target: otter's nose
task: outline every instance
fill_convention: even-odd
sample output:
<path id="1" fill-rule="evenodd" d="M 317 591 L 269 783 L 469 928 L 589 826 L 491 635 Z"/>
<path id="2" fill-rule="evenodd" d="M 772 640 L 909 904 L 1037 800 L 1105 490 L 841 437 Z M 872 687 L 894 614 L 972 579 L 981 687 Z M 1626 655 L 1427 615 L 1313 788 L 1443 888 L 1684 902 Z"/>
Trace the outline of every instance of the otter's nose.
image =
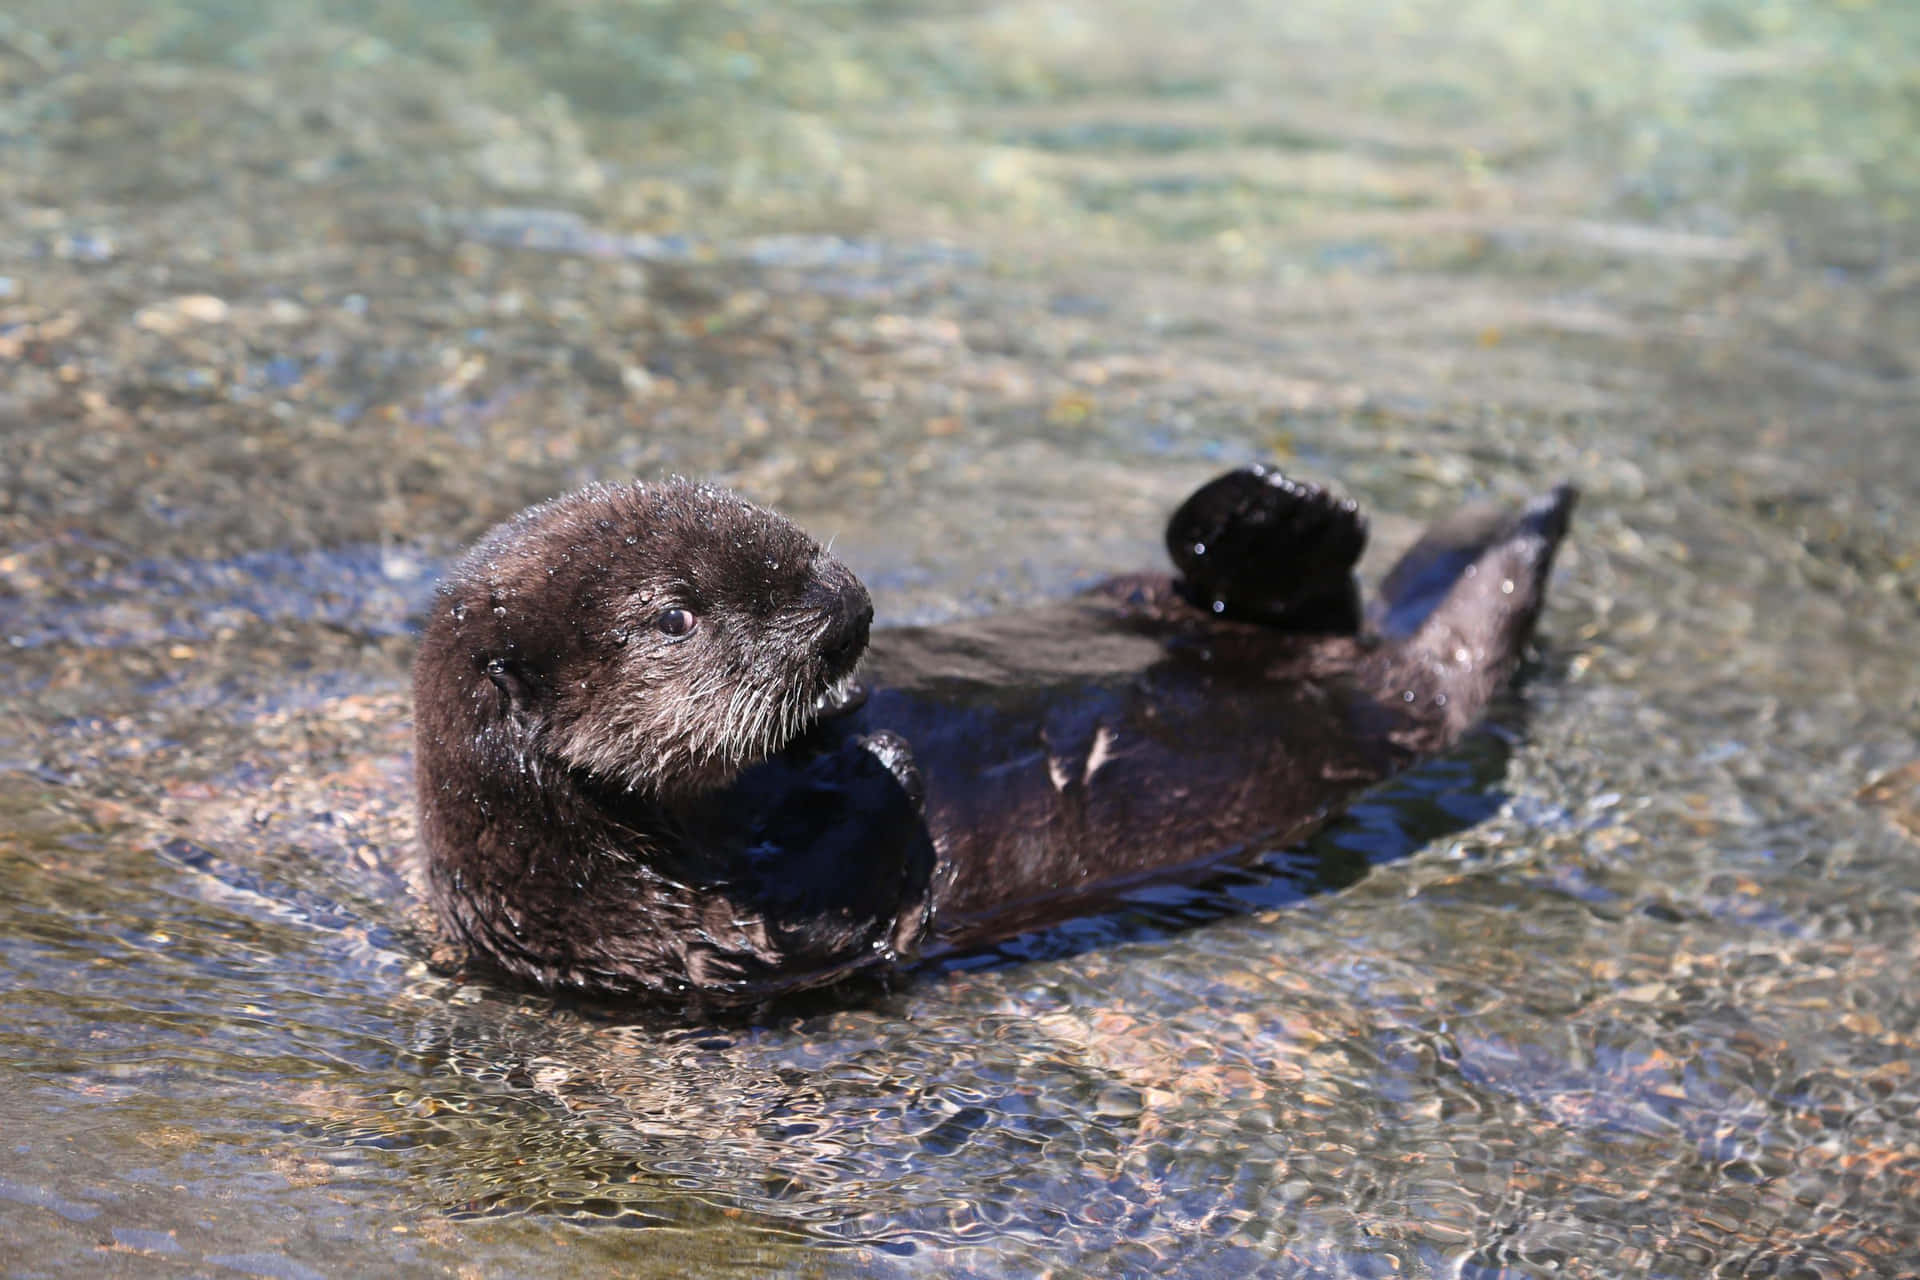
<path id="1" fill-rule="evenodd" d="M 834 614 L 821 642 L 823 655 L 834 668 L 851 668 L 864 651 L 868 643 L 873 615 L 872 606 L 863 588 L 856 600 L 843 600 Z"/>
<path id="2" fill-rule="evenodd" d="M 826 573 L 807 591 L 807 602 L 817 608 L 825 617 L 825 625 L 818 642 L 822 656 L 832 668 L 849 670 L 864 650 L 868 642 L 873 613 L 872 603 L 866 589 L 851 573 L 836 565 L 837 573 Z"/>

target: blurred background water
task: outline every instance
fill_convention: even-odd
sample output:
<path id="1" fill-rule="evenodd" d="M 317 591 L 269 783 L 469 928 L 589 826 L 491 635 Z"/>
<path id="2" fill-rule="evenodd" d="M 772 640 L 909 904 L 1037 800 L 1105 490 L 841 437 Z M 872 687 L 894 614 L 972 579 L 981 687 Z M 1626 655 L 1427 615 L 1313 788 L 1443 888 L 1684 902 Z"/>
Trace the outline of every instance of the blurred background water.
<path id="1" fill-rule="evenodd" d="M 0 1232 L 8 1275 L 994 1275 L 1901 1276 L 1920 1270 L 1920 689 L 1914 674 L 1920 472 L 1920 8 L 1890 0 L 1302 0 L 1298 3 L 632 2 L 196 3 L 12 0 L 0 17 Z M 1372 508 L 1383 548 L 1468 495 L 1512 497 L 1569 476 L 1587 492 L 1530 679 L 1483 734 L 1262 867 L 740 1029 L 679 1029 L 431 974 L 396 868 L 411 847 L 406 668 L 431 579 L 461 542 L 521 506 L 592 477 L 716 475 L 834 540 L 893 622 L 948 617 L 1062 592 L 1105 571 L 1158 563 L 1159 521 L 1194 481 L 1255 457 L 1337 483 Z"/>

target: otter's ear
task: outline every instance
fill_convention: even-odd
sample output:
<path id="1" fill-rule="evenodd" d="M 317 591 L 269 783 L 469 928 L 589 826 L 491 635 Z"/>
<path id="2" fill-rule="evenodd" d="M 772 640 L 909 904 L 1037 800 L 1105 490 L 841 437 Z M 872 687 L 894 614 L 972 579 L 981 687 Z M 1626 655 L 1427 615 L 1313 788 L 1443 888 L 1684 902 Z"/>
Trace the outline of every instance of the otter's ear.
<path id="1" fill-rule="evenodd" d="M 517 719 L 528 720 L 534 715 L 534 687 L 518 665 L 502 658 L 493 658 L 486 663 L 484 670 L 489 680 L 504 697 L 509 713 Z"/>

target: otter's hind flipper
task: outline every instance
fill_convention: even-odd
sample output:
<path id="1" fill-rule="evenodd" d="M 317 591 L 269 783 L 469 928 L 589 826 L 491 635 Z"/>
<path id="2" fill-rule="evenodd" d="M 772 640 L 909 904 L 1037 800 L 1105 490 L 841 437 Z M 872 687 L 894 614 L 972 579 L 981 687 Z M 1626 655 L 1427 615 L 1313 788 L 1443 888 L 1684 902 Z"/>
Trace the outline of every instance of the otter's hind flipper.
<path id="1" fill-rule="evenodd" d="M 1224 474 L 1198 489 L 1174 512 L 1166 531 L 1166 546 L 1183 579 L 1179 588 L 1190 602 L 1219 616 L 1301 631 L 1352 634 L 1360 625 L 1360 606 L 1353 569 L 1366 543 L 1366 522 L 1354 501 L 1337 497 L 1319 486 L 1292 480 L 1274 468 L 1256 465 Z"/>

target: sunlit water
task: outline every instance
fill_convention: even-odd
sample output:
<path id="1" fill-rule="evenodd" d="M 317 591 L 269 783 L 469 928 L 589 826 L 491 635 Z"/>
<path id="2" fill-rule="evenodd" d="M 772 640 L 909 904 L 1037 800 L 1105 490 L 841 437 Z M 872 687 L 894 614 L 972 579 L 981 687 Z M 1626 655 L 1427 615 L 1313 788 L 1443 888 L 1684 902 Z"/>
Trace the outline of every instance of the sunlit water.
<path id="1" fill-rule="evenodd" d="M 1903 1276 L 1920 1260 L 1920 689 L 1915 680 L 1920 326 L 1916 13 L 1895 3 L 1092 5 L 24 4 L 0 17 L 0 1102 L 0 1259 L 7 1274 L 914 1274 Z M 676 471 L 722 477 L 834 540 L 893 621 L 933 619 L 1068 590 L 1106 570 L 1158 563 L 1158 523 L 1189 486 L 1223 466 L 1266 456 L 1364 500 L 1384 549 L 1468 495 L 1515 497 L 1571 477 L 1586 493 L 1529 679 L 1481 735 L 1260 868 L 739 1027 L 683 1029 L 434 976 L 396 868 L 411 846 L 406 665 L 433 575 L 463 539 L 574 482 Z"/>

